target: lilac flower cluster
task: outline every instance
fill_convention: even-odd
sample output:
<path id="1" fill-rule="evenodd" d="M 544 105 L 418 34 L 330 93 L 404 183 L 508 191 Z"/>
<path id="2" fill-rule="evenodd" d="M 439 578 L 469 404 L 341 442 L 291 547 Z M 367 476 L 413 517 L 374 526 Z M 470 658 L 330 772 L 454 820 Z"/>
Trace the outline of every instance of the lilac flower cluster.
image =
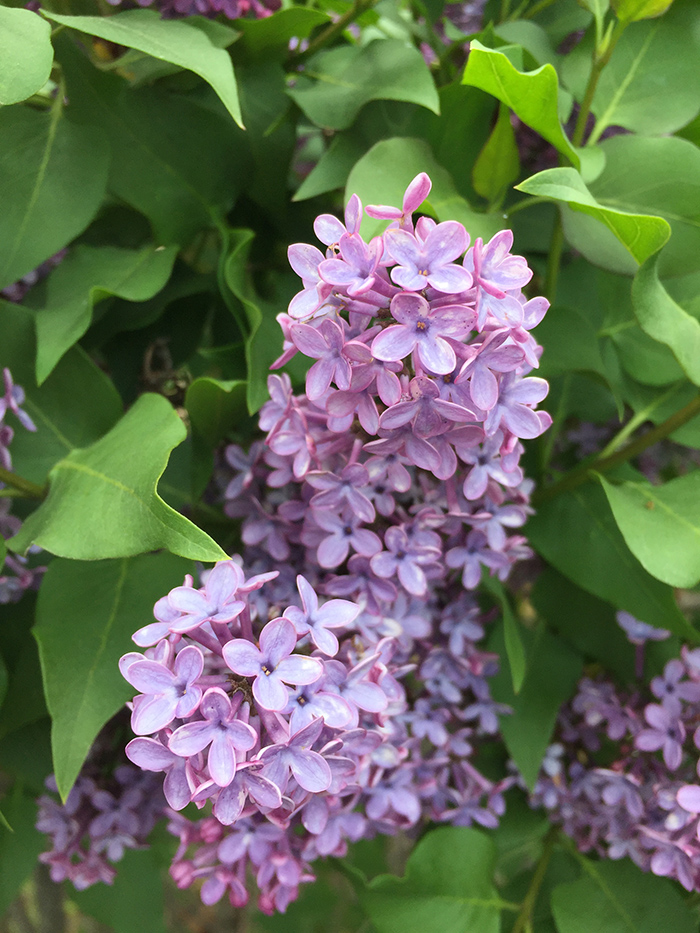
<path id="1" fill-rule="evenodd" d="M 540 356 L 529 330 L 547 309 L 544 299 L 525 300 L 520 291 L 531 275 L 523 259 L 509 255 L 509 231 L 467 250 L 469 238 L 461 224 L 410 218 L 431 188 L 422 174 L 408 187 L 402 208 L 368 208 L 368 213 L 392 221 L 385 235 L 366 244 L 359 233 L 361 209 L 356 196 L 349 203 L 344 224 L 327 214 L 317 219 L 316 230 L 328 253 L 300 243 L 289 250 L 304 287 L 281 320 L 287 341 L 280 364 L 299 351 L 313 358 L 304 395 L 294 396 L 288 376 L 272 376 L 259 422 L 266 441 L 225 450 L 233 473 L 223 493 L 227 515 L 242 521 L 243 558 L 219 562 L 198 589 L 191 577 L 156 604 L 154 621 L 133 635 L 143 653 L 131 652 L 120 661 L 123 675 L 135 689 L 128 757 L 143 769 L 165 772 L 164 792 L 173 812 L 170 829 L 181 838 L 171 874 L 183 888 L 199 880 L 204 901 L 211 904 L 227 894 L 234 906 L 247 902 L 246 877 L 255 875 L 262 910 L 285 910 L 318 856 L 343 855 L 349 841 L 413 827 L 423 820 L 493 827 L 504 810 L 503 792 L 513 779 L 492 782 L 478 769 L 478 747 L 498 732 L 498 715 L 508 711 L 492 700 L 489 681 L 498 660 L 479 646 L 487 620 L 471 593 L 485 568 L 505 579 L 513 563 L 530 553 L 522 536 L 509 533 L 527 520 L 529 486 L 518 464 L 522 438 L 538 436 L 550 419 L 533 408 L 548 389 L 543 379 L 525 378 Z M 189 803 L 212 806 L 211 815 L 194 823 L 178 812 Z"/>
<path id="2" fill-rule="evenodd" d="M 117 768 L 109 788 L 86 773 L 80 775 L 64 804 L 52 796 L 44 795 L 38 799 L 39 810 L 36 827 L 51 837 L 52 849 L 39 856 L 40 861 L 49 866 L 51 878 L 57 883 L 67 879 L 80 891 L 98 882 L 112 883 L 116 873 L 114 864 L 122 859 L 126 849 L 143 848 L 157 820 L 162 816 L 165 804 L 157 777 L 125 763 Z M 52 775 L 45 783 L 52 793 L 58 791 Z"/>
<path id="3" fill-rule="evenodd" d="M 9 471 L 13 470 L 9 446 L 14 436 L 14 431 L 10 424 L 5 423 L 5 418 L 8 412 L 12 413 L 24 428 L 30 431 L 36 431 L 36 427 L 30 417 L 21 407 L 25 400 L 25 394 L 21 386 L 14 384 L 10 370 L 3 369 L 4 395 L 0 397 L 0 466 Z M 19 555 L 7 553 L 5 558 L 4 565 L 0 565 L 0 605 L 18 601 L 26 590 L 37 588 L 45 568 L 41 567 L 29 568 L 27 559 Z M 18 532 L 21 526 L 21 520 L 11 514 L 12 498 L 0 494 L 0 535 L 4 539 L 8 539 Z M 0 480 L 0 493 L 7 488 Z"/>
<path id="4" fill-rule="evenodd" d="M 700 732 L 697 712 L 700 701 L 700 649 L 683 648 L 681 658 L 668 661 L 661 676 L 654 677 L 648 687 L 624 691 L 608 680 L 584 677 L 571 704 L 563 710 L 559 720 L 557 742 L 549 748 L 532 800 L 533 805 L 544 806 L 582 851 L 593 851 L 613 859 L 629 857 L 643 870 L 677 879 L 688 891 L 700 891 Z M 638 651 L 647 639 L 659 640 L 669 635 L 623 614 L 620 622 Z"/>
<path id="5" fill-rule="evenodd" d="M 164 18 L 179 18 L 198 15 L 213 18 L 221 14 L 228 19 L 234 20 L 251 14 L 254 18 L 261 18 L 269 16 L 281 6 L 279 0 L 267 0 L 263 3 L 259 0 L 136 0 L 136 5 L 143 7 L 155 6 Z M 116 6 L 126 5 L 133 6 L 133 3 L 124 4 L 124 0 L 107 0 L 111 5 Z"/>

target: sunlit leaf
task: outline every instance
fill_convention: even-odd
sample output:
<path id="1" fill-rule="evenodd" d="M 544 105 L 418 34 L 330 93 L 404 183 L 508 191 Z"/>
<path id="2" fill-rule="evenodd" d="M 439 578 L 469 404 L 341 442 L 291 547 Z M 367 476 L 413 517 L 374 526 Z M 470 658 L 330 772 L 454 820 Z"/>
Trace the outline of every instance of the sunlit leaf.
<path id="1" fill-rule="evenodd" d="M 0 6 L 0 105 L 8 105 L 24 100 L 40 90 L 45 85 L 49 78 L 53 61 L 53 50 L 50 39 L 50 25 L 33 10 Z"/>
<path id="2" fill-rule="evenodd" d="M 165 547 L 174 554 L 205 561 L 215 561 L 227 556 L 207 534 L 166 504 L 157 493 L 157 483 L 166 466 L 171 450 L 185 439 L 185 427 L 170 404 L 160 395 L 148 393 L 142 396 L 107 435 L 89 447 L 72 451 L 51 470 L 49 496 L 29 517 L 9 546 L 22 553 L 34 543 L 58 556 L 87 560 L 130 556 Z"/>

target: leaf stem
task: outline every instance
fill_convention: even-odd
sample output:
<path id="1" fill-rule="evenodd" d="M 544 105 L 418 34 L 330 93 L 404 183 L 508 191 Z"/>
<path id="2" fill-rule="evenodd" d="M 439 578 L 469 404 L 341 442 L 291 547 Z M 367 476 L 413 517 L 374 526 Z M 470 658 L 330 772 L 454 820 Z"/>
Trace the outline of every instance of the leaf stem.
<path id="1" fill-rule="evenodd" d="M 622 445 L 634 432 L 637 428 L 650 419 L 649 417 L 654 410 L 664 403 L 678 391 L 679 384 L 674 384 L 670 389 L 654 399 L 652 403 L 636 413 L 617 433 L 603 449 L 598 455 L 602 460 L 616 452 Z"/>
<path id="2" fill-rule="evenodd" d="M 637 456 L 645 450 L 674 432 L 700 413 L 700 395 L 697 395 L 694 399 L 663 422 L 651 429 L 631 443 L 607 457 L 600 455 L 591 461 L 580 464 L 552 485 L 537 490 L 532 497 L 533 506 L 550 500 L 591 480 L 591 473 L 602 473 L 607 472 Z"/>
<path id="3" fill-rule="evenodd" d="M 44 499 L 47 492 L 47 488 L 38 485 L 0 466 L 0 482 L 4 483 L 12 487 L 25 497 L 35 499 Z"/>
<path id="4" fill-rule="evenodd" d="M 523 14 L 523 18 L 528 19 L 533 17 L 543 10 L 547 8 L 553 4 L 556 0 L 539 0 L 532 8 Z"/>
<path id="5" fill-rule="evenodd" d="M 512 929 L 512 933 L 525 933 L 532 929 L 532 919 L 538 896 L 547 871 L 554 847 L 558 840 L 560 835 L 558 827 L 552 826 L 546 834 L 542 853 L 538 862 L 529 887 Z"/>
<path id="6" fill-rule="evenodd" d="M 563 227 L 561 217 L 561 212 L 557 209 L 552 235 L 549 252 L 545 277 L 544 290 L 546 296 L 552 305 L 555 300 L 564 242 L 564 238 Z"/>
<path id="7" fill-rule="evenodd" d="M 506 218 L 510 218 L 514 214 L 542 203 L 552 203 L 550 198 L 535 196 L 528 196 L 523 198 L 507 208 L 504 212 Z"/>
<path id="8" fill-rule="evenodd" d="M 304 61 L 326 46 L 338 36 L 357 18 L 373 6 L 376 0 L 355 0 L 351 8 L 335 22 L 328 25 L 314 40 L 310 42 L 306 49 L 291 57 L 291 65 L 297 65 Z"/>
<path id="9" fill-rule="evenodd" d="M 572 138 L 572 144 L 576 147 L 581 146 L 586 131 L 586 127 L 592 104 L 600 77 L 628 23 L 620 20 L 610 34 L 603 38 L 601 42 L 596 44 L 594 51 L 591 70 L 581 106 L 577 119 Z"/>

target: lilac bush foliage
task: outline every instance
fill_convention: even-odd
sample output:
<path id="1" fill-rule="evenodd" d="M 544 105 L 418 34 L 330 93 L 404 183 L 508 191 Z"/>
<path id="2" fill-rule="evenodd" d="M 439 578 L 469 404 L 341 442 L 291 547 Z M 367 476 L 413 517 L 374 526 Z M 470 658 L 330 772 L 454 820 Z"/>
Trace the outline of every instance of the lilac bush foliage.
<path id="1" fill-rule="evenodd" d="M 413 827 L 423 820 L 494 827 L 505 809 L 503 794 L 514 778 L 493 782 L 480 771 L 473 749 L 496 735 L 502 706 L 492 700 L 489 684 L 498 660 L 481 646 L 487 620 L 472 593 L 484 571 L 506 579 L 513 563 L 531 553 L 517 529 L 527 520 L 530 487 L 519 466 L 522 439 L 542 434 L 552 419 L 535 407 L 548 391 L 546 381 L 529 375 L 541 352 L 529 331 L 546 311 L 547 301 L 521 296 L 531 274 L 522 258 L 511 255 L 508 234 L 468 249 L 469 238 L 462 224 L 411 217 L 431 189 L 424 173 L 409 185 L 401 209 L 373 206 L 367 213 L 391 222 L 385 234 L 365 243 L 359 231 L 362 209 L 356 195 L 349 201 L 344 224 L 325 214 L 314 225 L 327 253 L 302 243 L 289 248 L 290 261 L 305 285 L 280 320 L 288 341 L 280 364 L 299 351 L 312 359 L 303 395 L 294 395 L 287 375 L 269 377 L 270 398 L 259 414 L 266 441 L 246 451 L 230 446 L 225 457 L 235 472 L 225 489 L 225 512 L 241 521 L 242 557 L 217 563 L 197 589 L 191 577 L 157 603 L 155 620 L 133 635 L 145 652 L 122 657 L 121 673 L 138 692 L 133 703 L 129 759 L 146 770 L 166 773 L 164 792 L 172 809 L 171 828 L 181 839 L 171 874 L 183 888 L 199 879 L 203 901 L 210 904 L 227 894 L 235 906 L 247 902 L 246 872 L 255 873 L 263 911 L 284 910 L 311 874 L 316 857 L 345 854 L 348 842 Z M 194 824 L 178 813 L 189 803 L 213 805 L 212 816 Z"/>

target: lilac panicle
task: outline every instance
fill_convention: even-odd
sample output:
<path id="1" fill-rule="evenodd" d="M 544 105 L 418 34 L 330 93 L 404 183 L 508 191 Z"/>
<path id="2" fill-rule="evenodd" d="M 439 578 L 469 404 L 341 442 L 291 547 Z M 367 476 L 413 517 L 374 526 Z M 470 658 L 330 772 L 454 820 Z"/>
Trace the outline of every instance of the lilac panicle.
<path id="1" fill-rule="evenodd" d="M 530 274 L 522 259 L 510 255 L 510 231 L 469 249 L 469 236 L 460 223 L 412 216 L 431 190 L 424 172 L 408 186 L 401 207 L 373 206 L 366 213 L 389 221 L 388 230 L 367 244 L 361 236 L 362 204 L 353 196 L 342 220 L 323 214 L 313 226 L 322 246 L 292 244 L 289 259 L 302 288 L 280 319 L 285 340 L 280 366 L 298 352 L 311 359 L 304 393 L 295 394 L 288 375 L 272 375 L 258 424 L 266 439 L 246 451 L 229 446 L 220 478 L 226 514 L 241 521 L 242 556 L 218 563 L 201 586 L 188 579 L 156 604 L 155 619 L 134 636 L 143 651 L 122 658 L 123 675 L 139 692 L 132 702 L 132 719 L 140 735 L 127 746 L 132 761 L 163 778 L 171 810 L 170 829 L 180 840 L 170 873 L 181 888 L 199 882 L 205 904 L 227 896 L 236 907 L 247 903 L 249 878 L 254 877 L 262 911 L 283 911 L 313 875 L 311 864 L 318 856 L 342 856 L 351 840 L 416 827 L 426 820 L 495 826 L 504 808 L 503 793 L 516 777 L 491 781 L 472 760 L 480 744 L 495 741 L 499 717 L 509 711 L 492 699 L 489 680 L 497 672 L 497 658 L 481 647 L 487 621 L 472 594 L 485 570 L 505 580 L 514 563 L 531 554 L 519 530 L 529 512 L 530 485 L 519 466 L 523 438 L 538 436 L 550 418 L 537 410 L 548 384 L 529 375 L 541 352 L 530 330 L 540 321 L 548 302 L 521 294 Z M 189 802 L 206 813 L 198 822 L 179 813 Z"/>

